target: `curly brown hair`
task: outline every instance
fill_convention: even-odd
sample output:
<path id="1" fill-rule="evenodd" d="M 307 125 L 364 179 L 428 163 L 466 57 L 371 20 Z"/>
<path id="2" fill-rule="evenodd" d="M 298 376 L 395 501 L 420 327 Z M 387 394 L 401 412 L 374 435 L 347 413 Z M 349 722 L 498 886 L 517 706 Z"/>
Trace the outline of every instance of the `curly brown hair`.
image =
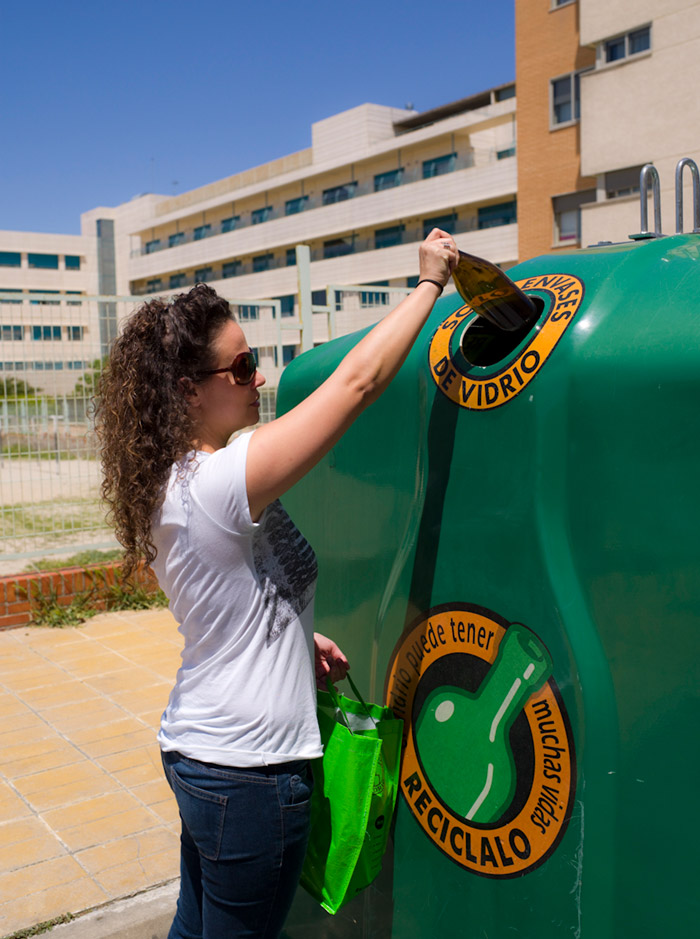
<path id="1" fill-rule="evenodd" d="M 128 580 L 142 558 L 149 565 L 157 554 L 151 535 L 151 518 L 160 502 L 172 465 L 193 448 L 193 426 L 189 414 L 185 380 L 196 381 L 199 373 L 215 366 L 212 346 L 221 329 L 232 316 L 229 304 L 206 284 L 198 284 L 187 293 L 174 296 L 170 302 L 154 299 L 143 304 L 129 319 L 112 347 L 107 364 L 101 375 L 95 403 L 96 429 L 101 446 L 103 473 L 102 491 L 117 538 L 125 550 L 122 574 Z"/>

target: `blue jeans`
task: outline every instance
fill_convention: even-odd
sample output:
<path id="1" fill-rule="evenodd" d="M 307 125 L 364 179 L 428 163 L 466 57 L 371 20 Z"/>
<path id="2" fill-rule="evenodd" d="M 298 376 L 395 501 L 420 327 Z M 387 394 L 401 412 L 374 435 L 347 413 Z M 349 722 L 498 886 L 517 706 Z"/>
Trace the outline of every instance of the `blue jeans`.
<path id="1" fill-rule="evenodd" d="M 301 874 L 308 836 L 312 779 L 308 761 L 241 769 L 198 762 L 171 751 L 162 754 L 166 777 L 176 797 L 182 822 L 181 845 L 181 880 L 177 911 L 167 939 L 276 939 L 283 926 Z"/>

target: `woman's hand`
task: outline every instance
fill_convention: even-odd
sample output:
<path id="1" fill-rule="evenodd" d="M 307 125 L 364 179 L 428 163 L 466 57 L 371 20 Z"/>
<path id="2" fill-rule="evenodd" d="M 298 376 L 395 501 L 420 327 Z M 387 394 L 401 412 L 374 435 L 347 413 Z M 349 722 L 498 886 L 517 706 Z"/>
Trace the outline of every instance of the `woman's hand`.
<path id="1" fill-rule="evenodd" d="M 333 683 L 344 678 L 350 666 L 345 656 L 336 644 L 330 639 L 318 633 L 314 633 L 315 665 L 315 672 L 318 687 L 322 689 L 326 687 L 326 680 L 329 679 Z"/>
<path id="2" fill-rule="evenodd" d="M 429 234 L 421 245 L 419 251 L 419 280 L 427 279 L 436 281 L 444 286 L 447 282 L 459 259 L 459 252 L 452 236 L 448 233 L 435 227 Z"/>

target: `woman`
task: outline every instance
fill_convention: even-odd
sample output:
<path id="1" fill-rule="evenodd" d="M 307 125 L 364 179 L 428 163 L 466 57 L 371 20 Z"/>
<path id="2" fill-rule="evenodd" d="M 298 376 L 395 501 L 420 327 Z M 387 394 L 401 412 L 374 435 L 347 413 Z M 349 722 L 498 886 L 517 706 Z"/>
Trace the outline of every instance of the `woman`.
<path id="1" fill-rule="evenodd" d="M 316 562 L 312 551 L 277 500 L 322 458 L 363 410 L 382 393 L 402 364 L 459 257 L 452 236 L 435 228 L 420 247 L 420 280 L 415 290 L 356 345 L 322 385 L 290 412 L 226 445 L 232 434 L 257 423 L 262 376 L 226 301 L 203 283 L 166 304 L 158 299 L 145 304 L 132 317 L 115 343 L 101 382 L 96 420 L 105 462 L 103 490 L 125 550 L 124 573 L 128 577 L 141 558 L 152 565 L 185 639 L 181 667 L 158 733 L 166 775 L 177 799 L 182 821 L 180 897 L 169 939 L 213 939 L 278 936 L 292 901 L 305 855 L 311 786 L 308 761 L 322 754 L 315 709 L 313 645 L 316 679 L 341 680 L 350 666 L 334 642 L 311 631 Z"/>

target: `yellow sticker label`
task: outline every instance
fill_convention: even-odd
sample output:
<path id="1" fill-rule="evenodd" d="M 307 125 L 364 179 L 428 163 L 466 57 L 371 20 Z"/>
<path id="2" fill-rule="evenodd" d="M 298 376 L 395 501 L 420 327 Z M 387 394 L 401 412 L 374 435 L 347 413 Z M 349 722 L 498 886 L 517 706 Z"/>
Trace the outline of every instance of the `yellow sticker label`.
<path id="1" fill-rule="evenodd" d="M 582 302 L 584 291 L 583 283 L 578 277 L 568 274 L 544 274 L 516 282 L 522 290 L 538 290 L 551 296 L 551 306 L 546 317 L 514 360 L 503 364 L 502 369 L 479 378 L 479 369 L 464 367 L 452 351 L 454 335 L 474 311 L 467 305 L 452 313 L 438 328 L 432 338 L 429 351 L 430 372 L 440 391 L 459 406 L 473 410 L 487 410 L 501 406 L 512 400 L 529 384 L 542 367 L 574 318 Z"/>
<path id="2" fill-rule="evenodd" d="M 537 635 L 521 623 L 509 623 L 482 607 L 454 604 L 430 610 L 398 643 L 389 671 L 386 702 L 404 722 L 404 744 L 399 789 L 415 819 L 433 844 L 458 865 L 482 877 L 501 878 L 519 877 L 540 865 L 556 848 L 568 824 L 574 799 L 575 761 L 572 735 L 562 699 L 552 677 L 553 664 L 546 648 Z"/>

